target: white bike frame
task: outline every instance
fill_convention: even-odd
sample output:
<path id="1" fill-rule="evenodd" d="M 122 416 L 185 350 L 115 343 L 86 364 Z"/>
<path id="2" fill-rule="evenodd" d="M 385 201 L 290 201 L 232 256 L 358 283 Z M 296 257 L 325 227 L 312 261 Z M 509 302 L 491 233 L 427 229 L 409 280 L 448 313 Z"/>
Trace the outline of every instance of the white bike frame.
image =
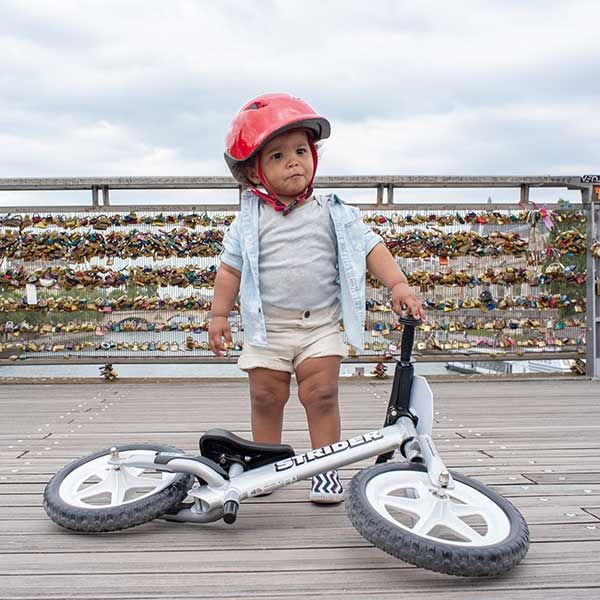
<path id="1" fill-rule="evenodd" d="M 116 450 L 109 461 L 113 468 L 131 467 L 178 473 L 190 473 L 203 483 L 197 483 L 187 493 L 196 500 L 191 508 L 184 508 L 174 515 L 164 515 L 167 520 L 209 522 L 222 518 L 224 503 L 233 501 L 237 504 L 244 499 L 262 494 L 321 473 L 376 456 L 400 449 L 407 460 L 425 464 L 432 484 L 441 491 L 453 487 L 452 479 L 436 450 L 431 437 L 432 406 L 432 393 L 425 379 L 416 377 L 417 382 L 411 395 L 411 409 L 419 418 L 419 424 L 416 428 L 411 417 L 401 416 L 394 424 L 256 468 L 247 470 L 237 463 L 231 465 L 227 478 L 220 473 L 217 464 L 200 457 L 174 453 L 159 453 L 152 459 L 146 456 L 134 455 L 121 459 Z"/>

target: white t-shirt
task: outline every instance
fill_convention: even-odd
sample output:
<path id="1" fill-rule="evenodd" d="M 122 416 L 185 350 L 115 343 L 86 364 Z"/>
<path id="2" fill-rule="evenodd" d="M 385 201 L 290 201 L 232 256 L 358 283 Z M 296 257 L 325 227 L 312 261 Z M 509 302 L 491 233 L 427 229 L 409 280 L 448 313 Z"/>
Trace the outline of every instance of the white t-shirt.
<path id="1" fill-rule="evenodd" d="M 285 217 L 282 212 L 275 211 L 270 205 L 263 202 L 259 203 L 259 289 L 263 304 L 285 309 L 298 310 L 327 308 L 338 302 L 340 291 L 338 275 L 336 236 L 325 198 L 314 195 L 311 200 L 296 207 Z"/>

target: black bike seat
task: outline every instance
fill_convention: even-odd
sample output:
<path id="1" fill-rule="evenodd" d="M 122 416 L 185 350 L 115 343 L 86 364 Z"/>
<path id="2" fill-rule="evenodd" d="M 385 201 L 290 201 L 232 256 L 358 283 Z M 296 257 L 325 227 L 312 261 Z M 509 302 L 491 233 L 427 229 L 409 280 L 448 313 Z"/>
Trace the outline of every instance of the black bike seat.
<path id="1" fill-rule="evenodd" d="M 219 428 L 213 428 L 206 432 L 199 440 L 199 444 L 201 455 L 220 464 L 222 457 L 237 459 L 250 469 L 295 456 L 295 452 L 291 446 L 283 444 L 275 444 L 259 443 L 242 438 L 226 430 Z"/>

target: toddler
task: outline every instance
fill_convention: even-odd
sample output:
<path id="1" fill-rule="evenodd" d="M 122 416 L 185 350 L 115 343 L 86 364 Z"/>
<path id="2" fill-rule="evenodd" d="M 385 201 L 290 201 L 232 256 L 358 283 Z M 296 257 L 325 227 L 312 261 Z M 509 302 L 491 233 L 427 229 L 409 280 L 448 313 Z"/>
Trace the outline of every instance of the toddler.
<path id="1" fill-rule="evenodd" d="M 208 343 L 215 354 L 222 355 L 232 340 L 228 316 L 239 292 L 245 342 L 237 365 L 249 375 L 252 432 L 255 441 L 280 444 L 284 407 L 289 397 L 291 375 L 295 373 L 299 399 L 305 410 L 313 449 L 337 442 L 340 438 L 340 420 L 338 402 L 338 379 L 341 360 L 347 355 L 339 325 L 342 320 L 349 343 L 362 349 L 365 314 L 365 273 L 366 269 L 391 290 L 393 310 L 400 315 L 404 308 L 415 317 L 425 317 L 422 304 L 407 284 L 406 278 L 378 235 L 363 223 L 359 209 L 345 204 L 335 195 L 313 195 L 313 184 L 318 162 L 315 144 L 330 136 L 330 123 L 301 99 L 284 94 L 265 94 L 245 104 L 234 119 L 226 139 L 225 159 L 233 175 L 244 187 L 239 215 L 224 236 L 224 249 L 216 277 Z M 343 489 L 336 470 L 313 477 L 309 499 L 318 503 L 334 503 L 343 500 Z"/>

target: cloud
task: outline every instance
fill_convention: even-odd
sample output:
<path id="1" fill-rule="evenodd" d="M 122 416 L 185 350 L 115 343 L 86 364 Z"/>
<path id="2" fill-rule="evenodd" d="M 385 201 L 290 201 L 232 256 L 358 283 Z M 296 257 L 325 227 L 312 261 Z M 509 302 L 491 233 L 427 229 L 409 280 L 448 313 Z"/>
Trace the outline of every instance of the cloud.
<path id="1" fill-rule="evenodd" d="M 529 173 L 575 174 L 596 169 L 597 159 L 600 51 L 596 34 L 600 5 L 596 2 L 432 2 L 307 0 L 300 5 L 281 0 L 207 2 L 176 0 L 166 3 L 108 0 L 101 2 L 64 0 L 57 2 L 3 2 L 0 12 L 0 177 L 107 175 L 224 175 L 223 139 L 231 118 L 244 101 L 264 91 L 290 91 L 305 98 L 332 121 L 333 133 L 322 160 L 322 174 Z"/>
<path id="2" fill-rule="evenodd" d="M 330 174 L 457 174 L 484 175 L 569 174 L 574 164 L 582 171 L 593 171 L 597 166 L 595 159 L 600 124 L 595 119 L 596 109 L 583 102 L 578 105 L 558 104 L 544 107 L 522 104 L 463 109 L 390 119 L 372 118 L 359 122 L 338 122 L 334 136 L 326 145 L 323 153 L 322 168 Z M 573 121 L 573 111 L 580 115 L 577 121 Z"/>

